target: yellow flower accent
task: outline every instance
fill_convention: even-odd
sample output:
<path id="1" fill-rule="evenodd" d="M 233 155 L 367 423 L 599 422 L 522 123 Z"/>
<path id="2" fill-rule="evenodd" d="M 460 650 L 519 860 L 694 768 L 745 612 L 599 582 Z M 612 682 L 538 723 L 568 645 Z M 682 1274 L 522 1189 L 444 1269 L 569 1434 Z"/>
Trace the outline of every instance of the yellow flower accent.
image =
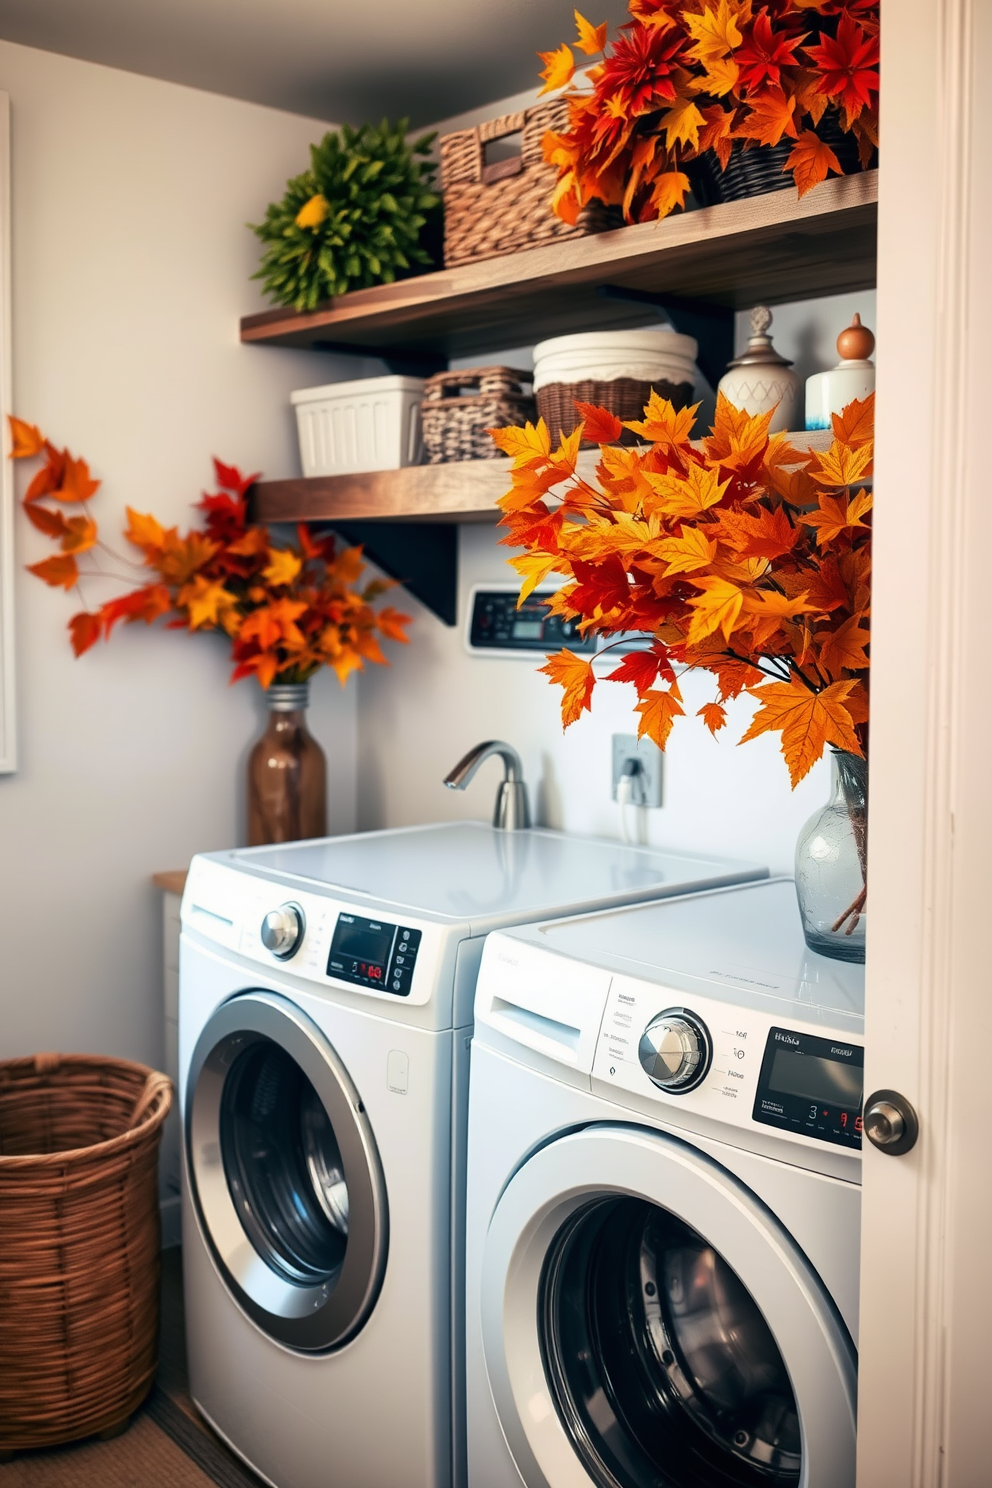
<path id="1" fill-rule="evenodd" d="M 317 193 L 308 200 L 296 215 L 295 222 L 299 228 L 317 228 L 328 216 L 330 209 L 329 203 L 321 193 Z"/>

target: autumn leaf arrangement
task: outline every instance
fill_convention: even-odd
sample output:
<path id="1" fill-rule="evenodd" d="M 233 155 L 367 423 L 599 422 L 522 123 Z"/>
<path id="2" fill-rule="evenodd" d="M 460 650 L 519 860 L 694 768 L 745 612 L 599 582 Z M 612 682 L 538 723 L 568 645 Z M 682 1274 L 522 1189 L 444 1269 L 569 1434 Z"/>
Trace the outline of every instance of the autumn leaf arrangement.
<path id="1" fill-rule="evenodd" d="M 569 110 L 569 128 L 544 136 L 544 156 L 559 169 L 552 207 L 563 220 L 573 224 L 590 199 L 622 207 L 628 222 L 661 219 L 684 204 L 691 183 L 685 167 L 711 152 L 725 171 L 733 151 L 791 143 L 782 169 L 791 174 L 801 196 L 831 174 L 844 174 L 843 165 L 823 134 L 829 122 L 855 139 L 862 168 L 867 167 L 878 144 L 879 0 L 825 0 L 805 5 L 779 0 L 759 6 L 748 0 L 629 0 L 630 19 L 607 46 L 607 25 L 593 26 L 576 10 L 577 40 L 542 55 L 544 92 L 564 88 Z M 576 81 L 576 52 L 601 60 L 585 71 L 582 87 Z"/>
<path id="2" fill-rule="evenodd" d="M 653 392 L 643 419 L 624 424 L 603 408 L 578 403 L 582 421 L 553 451 L 545 424 L 490 431 L 498 446 L 513 459 L 511 490 L 500 501 L 506 544 L 522 551 L 509 559 L 522 578 L 521 600 L 553 574 L 565 579 L 550 601 L 552 611 L 612 644 L 637 632 L 644 644 L 626 652 L 606 680 L 634 685 L 640 733 L 664 749 L 675 722 L 685 711 L 676 668 L 698 668 L 713 674 L 716 695 L 698 711 L 713 735 L 726 726 L 726 702 L 746 694 L 759 706 L 741 742 L 777 733 L 794 787 L 829 746 L 859 758 L 867 755 L 873 424 L 873 395 L 835 415 L 830 450 L 810 453 L 791 447 L 785 434 L 768 435 L 771 413 L 751 417 L 720 397 L 711 434 L 699 442 L 689 440 L 696 408 L 679 411 Z M 565 648 L 541 669 L 563 689 L 562 716 L 566 728 L 590 708 L 597 677 L 589 660 Z M 583 438 L 601 445 L 593 481 L 578 473 L 578 453 Z M 615 444 L 625 426 L 645 442 L 629 448 Z"/>
<path id="3" fill-rule="evenodd" d="M 118 622 L 151 624 L 164 616 L 167 628 L 218 632 L 229 638 L 234 666 L 231 681 L 254 676 L 261 685 L 305 683 L 324 665 L 332 667 L 342 684 L 368 662 L 387 664 L 379 639 L 404 642 L 409 618 L 390 606 L 374 608 L 375 602 L 393 583 L 379 578 L 359 586 L 364 567 L 360 547 L 337 549 L 333 536 L 313 537 L 304 524 L 297 527 L 296 544 L 276 545 L 266 528 L 248 522 L 246 492 L 257 476 L 245 476 L 235 467 L 213 461 L 219 491 L 202 496 L 203 526 L 181 535 L 177 527 L 163 527 L 154 516 L 127 508 L 126 538 L 137 556 L 133 560 L 114 553 L 101 539 L 89 506 L 100 486 L 85 460 L 55 446 L 34 426 L 11 417 L 12 459 L 41 461 L 23 497 L 23 507 L 33 526 L 59 543 L 58 553 L 28 568 L 50 586 L 77 592 L 84 607 L 69 620 L 70 641 L 77 657 L 111 634 Z M 93 608 L 86 606 L 82 589 L 95 579 L 123 582 L 128 591 Z"/>

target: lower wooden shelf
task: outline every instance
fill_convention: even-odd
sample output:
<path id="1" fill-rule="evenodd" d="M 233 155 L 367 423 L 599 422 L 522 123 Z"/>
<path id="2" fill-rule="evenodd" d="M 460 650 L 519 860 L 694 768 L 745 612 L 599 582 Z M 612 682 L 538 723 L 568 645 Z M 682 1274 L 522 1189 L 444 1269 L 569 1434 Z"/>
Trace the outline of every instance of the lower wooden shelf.
<path id="1" fill-rule="evenodd" d="M 458 556 L 457 528 L 464 523 L 496 523 L 501 515 L 497 502 L 510 486 L 510 460 L 499 458 L 337 476 L 258 482 L 249 491 L 250 520 L 263 524 L 307 522 L 332 527 L 348 543 L 361 544 L 371 562 L 402 585 L 448 626 L 457 624 Z M 829 448 L 830 432 L 796 432 L 788 438 L 800 450 Z M 598 450 L 582 451 L 577 467 L 588 479 L 594 476 Z"/>
<path id="2" fill-rule="evenodd" d="M 406 467 L 400 469 L 334 476 L 258 482 L 250 491 L 251 520 L 266 524 L 281 522 L 317 522 L 335 525 L 340 522 L 465 523 L 495 523 L 501 515 L 496 502 L 510 487 L 510 461 L 504 458 Z M 832 440 L 829 431 L 797 431 L 787 436 L 798 449 L 826 450 Z M 598 456 L 594 449 L 580 453 L 579 471 L 587 477 L 593 476 Z"/>

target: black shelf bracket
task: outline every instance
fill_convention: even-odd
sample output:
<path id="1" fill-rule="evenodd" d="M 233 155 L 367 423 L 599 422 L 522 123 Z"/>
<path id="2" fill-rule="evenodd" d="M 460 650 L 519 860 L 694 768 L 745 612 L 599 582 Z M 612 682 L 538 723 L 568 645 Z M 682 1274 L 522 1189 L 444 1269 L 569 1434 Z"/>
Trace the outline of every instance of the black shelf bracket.
<path id="1" fill-rule="evenodd" d="M 389 577 L 395 579 L 447 626 L 457 625 L 458 560 L 458 526 L 453 523 L 411 523 L 381 520 L 324 523 L 351 545 L 361 544 L 367 557 Z"/>
<path id="2" fill-rule="evenodd" d="M 698 344 L 697 364 L 714 391 L 734 354 L 734 311 L 731 307 L 697 299 L 607 284 L 598 286 L 596 292 L 602 298 L 641 303 L 662 313 L 677 331 L 694 337 Z"/>

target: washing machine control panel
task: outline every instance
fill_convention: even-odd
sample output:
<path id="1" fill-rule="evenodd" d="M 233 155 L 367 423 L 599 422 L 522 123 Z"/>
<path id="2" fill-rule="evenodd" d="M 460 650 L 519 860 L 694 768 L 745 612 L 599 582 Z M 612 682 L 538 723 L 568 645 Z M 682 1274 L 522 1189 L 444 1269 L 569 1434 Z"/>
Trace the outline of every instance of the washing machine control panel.
<path id="1" fill-rule="evenodd" d="M 338 915 L 332 939 L 326 974 L 336 979 L 385 991 L 397 996 L 408 997 L 422 936 L 420 930 L 343 912 Z"/>
<path id="2" fill-rule="evenodd" d="M 624 1090 L 643 1100 L 673 1103 L 716 1120 L 738 1126 L 774 1128 L 779 1134 L 803 1141 L 827 1143 L 857 1152 L 862 1146 L 863 1045 L 842 1033 L 799 1023 L 786 1025 L 763 1011 L 738 1007 L 701 996 L 682 1003 L 662 987 L 623 976 L 612 977 L 593 1061 L 592 1079 L 611 1088 L 614 1098 L 622 1100 Z"/>

